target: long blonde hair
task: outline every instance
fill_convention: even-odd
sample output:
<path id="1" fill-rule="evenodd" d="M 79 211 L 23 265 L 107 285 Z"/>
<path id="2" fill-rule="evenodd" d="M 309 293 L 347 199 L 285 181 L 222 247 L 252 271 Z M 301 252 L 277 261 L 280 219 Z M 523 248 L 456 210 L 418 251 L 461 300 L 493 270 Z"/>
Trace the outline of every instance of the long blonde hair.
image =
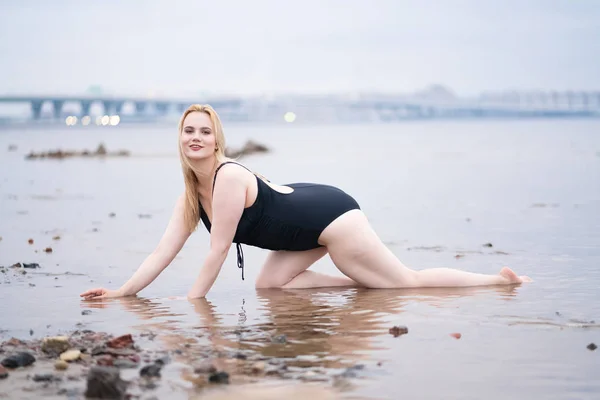
<path id="1" fill-rule="evenodd" d="M 195 170 L 191 162 L 184 152 L 181 143 L 179 139 L 179 152 L 185 186 L 185 196 L 184 219 L 186 227 L 191 233 L 197 228 L 200 218 L 200 201 L 198 189 L 199 182 L 196 175 Z M 212 122 L 217 148 L 215 153 L 216 165 L 229 160 L 225 153 L 226 144 L 221 121 L 216 111 L 209 105 L 194 104 L 189 107 L 183 113 L 179 123 L 179 136 L 181 136 L 183 130 L 185 118 L 192 112 L 202 112 L 207 114 Z"/>

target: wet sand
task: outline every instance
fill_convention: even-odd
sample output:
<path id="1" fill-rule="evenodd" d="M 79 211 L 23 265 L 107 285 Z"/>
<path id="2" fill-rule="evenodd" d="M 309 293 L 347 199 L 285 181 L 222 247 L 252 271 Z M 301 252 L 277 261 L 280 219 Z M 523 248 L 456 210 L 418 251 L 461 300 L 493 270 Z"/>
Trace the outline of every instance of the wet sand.
<path id="1" fill-rule="evenodd" d="M 0 131 L 0 322 L 1 360 L 26 349 L 37 358 L 33 366 L 11 369 L 0 383 L 0 398 L 83 398 L 91 369 L 109 358 L 92 352 L 112 338 L 130 334 L 133 340 L 131 354 L 108 355 L 116 365 L 133 398 L 219 398 L 307 398 L 533 398 L 595 398 L 600 391 L 596 375 L 599 352 L 589 345 L 600 343 L 599 270 L 600 216 L 600 139 L 593 135 L 599 123 L 570 121 L 550 123 L 541 121 L 487 125 L 468 123 L 378 126 L 372 143 L 340 149 L 339 142 L 359 143 L 373 127 L 231 127 L 231 144 L 239 147 L 250 138 L 269 145 L 274 151 L 246 158 L 246 163 L 276 182 L 316 180 L 338 184 L 356 196 L 384 241 L 406 264 L 418 268 L 445 266 L 495 274 L 504 264 L 535 278 L 533 284 L 499 288 L 431 290 L 255 290 L 252 284 L 267 253 L 245 246 L 246 280 L 242 281 L 232 252 L 208 298 L 190 302 L 184 297 L 208 247 L 208 235 L 201 228 L 162 276 L 136 298 L 84 302 L 77 295 L 91 286 L 116 287 L 127 279 L 160 238 L 181 182 L 170 126 L 124 127 L 118 131 Z M 94 148 L 100 140 L 111 149 L 129 149 L 131 157 L 110 159 L 26 160 L 27 153 L 61 147 Z M 42 339 L 60 335 L 70 336 L 69 345 L 85 351 L 62 372 L 55 369 L 56 356 L 39 350 Z M 313 267 L 320 272 L 337 273 L 327 257 Z M 140 376 L 159 360 L 161 377 Z M 226 371 L 228 380 L 217 382 L 210 376 Z M 360 169 L 355 160 L 361 156 L 368 158 Z"/>

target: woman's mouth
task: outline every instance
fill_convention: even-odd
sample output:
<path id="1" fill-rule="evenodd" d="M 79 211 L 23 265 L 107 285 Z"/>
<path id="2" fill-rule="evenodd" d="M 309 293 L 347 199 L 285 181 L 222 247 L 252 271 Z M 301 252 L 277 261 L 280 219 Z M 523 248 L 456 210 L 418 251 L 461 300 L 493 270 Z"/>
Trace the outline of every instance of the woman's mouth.
<path id="1" fill-rule="evenodd" d="M 193 144 L 195 145 L 191 145 L 188 147 L 194 151 L 198 151 L 202 149 L 204 147 L 199 145 Z"/>

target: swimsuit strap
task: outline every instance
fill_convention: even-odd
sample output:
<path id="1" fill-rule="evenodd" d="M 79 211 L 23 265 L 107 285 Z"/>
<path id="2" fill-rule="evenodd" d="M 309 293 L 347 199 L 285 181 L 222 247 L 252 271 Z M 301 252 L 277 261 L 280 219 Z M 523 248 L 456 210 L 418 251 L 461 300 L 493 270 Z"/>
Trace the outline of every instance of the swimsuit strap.
<path id="1" fill-rule="evenodd" d="M 219 165 L 215 171 L 215 174 L 213 180 L 212 193 L 214 193 L 214 189 L 218 172 L 224 165 L 232 163 L 232 164 L 236 164 L 246 169 L 250 172 L 254 174 L 252 171 L 243 165 L 234 161 L 227 161 Z"/>
<path id="2" fill-rule="evenodd" d="M 244 259 L 242 247 L 240 243 L 236 243 L 237 257 L 237 265 L 242 271 L 242 280 L 244 280 Z M 248 168 L 243 165 L 233 161 L 227 161 L 218 166 L 216 170 L 215 171 L 213 182 L 212 192 L 214 193 L 214 188 L 218 171 L 222 167 L 226 164 L 231 163 L 239 165 L 245 168 L 250 172 L 253 173 Z"/>

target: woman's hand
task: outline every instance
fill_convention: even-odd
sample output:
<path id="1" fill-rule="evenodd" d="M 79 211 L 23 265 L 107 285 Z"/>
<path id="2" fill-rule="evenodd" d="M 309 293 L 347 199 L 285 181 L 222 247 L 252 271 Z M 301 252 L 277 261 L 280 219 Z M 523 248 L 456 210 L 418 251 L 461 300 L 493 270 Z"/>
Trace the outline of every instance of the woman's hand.
<path id="1" fill-rule="evenodd" d="M 96 288 L 88 290 L 79 296 L 82 297 L 86 300 L 95 299 L 110 298 L 121 297 L 124 295 L 118 290 L 111 290 L 103 288 Z"/>

